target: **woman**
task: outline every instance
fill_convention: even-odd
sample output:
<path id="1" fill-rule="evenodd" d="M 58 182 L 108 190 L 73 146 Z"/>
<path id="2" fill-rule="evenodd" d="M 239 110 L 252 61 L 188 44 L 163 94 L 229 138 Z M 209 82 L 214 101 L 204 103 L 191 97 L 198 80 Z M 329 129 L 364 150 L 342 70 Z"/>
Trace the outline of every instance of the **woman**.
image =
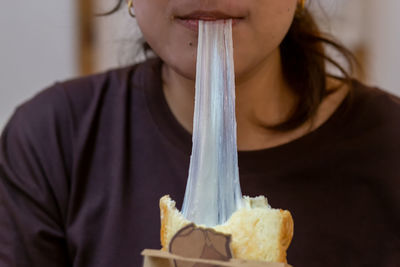
<path id="1" fill-rule="evenodd" d="M 324 54 L 322 44 L 329 44 L 347 55 L 344 49 L 320 35 L 317 26 L 301 1 L 293 0 L 258 1 L 254 0 L 134 0 L 132 4 L 137 21 L 147 42 L 158 57 L 140 64 L 92 76 L 55 84 L 18 108 L 2 134 L 0 153 L 0 266 L 141 266 L 141 250 L 145 248 L 159 248 L 159 220 L 158 199 L 167 193 L 181 205 L 184 194 L 190 155 L 198 20 L 234 19 L 233 33 L 236 82 L 239 161 L 242 190 L 245 195 L 267 195 L 272 206 L 291 210 L 295 223 L 294 239 L 288 251 L 288 261 L 295 266 L 395 266 L 399 261 L 400 167 L 398 163 L 400 156 L 400 108 L 399 99 L 375 88 L 369 88 L 349 78 L 336 79 L 325 72 L 324 61 L 333 61 Z"/>

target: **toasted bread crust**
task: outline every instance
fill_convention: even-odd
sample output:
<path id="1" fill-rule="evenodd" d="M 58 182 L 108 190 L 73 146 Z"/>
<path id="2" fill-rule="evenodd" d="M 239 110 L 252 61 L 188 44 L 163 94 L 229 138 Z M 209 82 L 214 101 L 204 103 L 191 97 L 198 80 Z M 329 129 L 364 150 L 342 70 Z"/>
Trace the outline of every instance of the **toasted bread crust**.
<path id="1" fill-rule="evenodd" d="M 159 202 L 160 207 L 161 217 L 160 239 L 161 239 L 162 250 L 166 250 L 167 244 L 166 238 L 167 230 L 166 232 L 166 227 L 168 224 L 168 208 L 166 203 L 165 198 L 169 198 L 169 196 L 164 196 L 164 197 L 160 199 L 160 204 Z"/>
<path id="2" fill-rule="evenodd" d="M 277 233 L 272 239 L 259 239 L 257 241 L 257 233 L 256 226 L 252 227 L 242 227 L 247 225 L 236 224 L 235 228 L 225 229 L 226 225 L 217 227 L 222 232 L 226 234 L 232 234 L 233 237 L 232 246 L 233 257 L 236 258 L 256 260 L 266 260 L 276 262 L 287 262 L 286 257 L 286 251 L 289 246 L 293 236 L 293 230 L 294 226 L 292 217 L 289 211 L 283 210 L 270 210 L 272 218 L 276 218 L 278 224 Z M 165 196 L 160 199 L 161 223 L 160 238 L 161 240 L 162 250 L 168 250 L 169 242 L 175 233 L 190 222 L 183 218 L 179 212 L 175 207 L 175 202 L 170 199 L 169 196 Z M 264 253 L 267 251 L 259 249 L 259 244 L 253 242 L 265 242 L 275 244 L 270 252 Z M 244 238 L 247 240 L 241 240 L 235 239 L 236 234 L 247 236 L 256 235 L 254 238 Z M 258 223 L 260 219 L 256 219 L 253 223 Z M 237 213 L 236 218 L 242 218 L 239 216 Z"/>
<path id="3" fill-rule="evenodd" d="M 292 240 L 293 236 L 294 229 L 294 225 L 292 217 L 289 211 L 285 210 L 280 210 L 280 211 L 282 218 L 282 223 L 280 236 L 279 238 L 281 246 L 279 259 L 277 259 L 281 262 L 287 262 L 286 256 L 287 256 L 286 252 Z"/>
<path id="4" fill-rule="evenodd" d="M 184 218 L 175 207 L 175 202 L 171 200 L 168 195 L 161 198 L 160 201 L 161 223 L 160 236 L 162 248 L 164 251 L 168 250 L 170 240 L 172 239 L 173 235 L 183 227 L 190 223 L 190 222 L 185 219 Z"/>

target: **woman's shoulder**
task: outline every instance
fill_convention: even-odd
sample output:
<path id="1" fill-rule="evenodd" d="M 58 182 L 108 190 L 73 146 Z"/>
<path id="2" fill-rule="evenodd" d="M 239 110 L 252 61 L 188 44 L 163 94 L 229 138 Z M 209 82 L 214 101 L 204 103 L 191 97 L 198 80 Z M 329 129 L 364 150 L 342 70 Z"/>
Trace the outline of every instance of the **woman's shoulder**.
<path id="1" fill-rule="evenodd" d="M 343 131 L 347 132 L 348 134 L 360 137 L 360 140 L 373 140 L 378 145 L 391 147 L 400 145 L 400 139 L 397 137 L 400 136 L 400 98 L 393 94 L 377 87 L 369 86 L 354 80 L 348 96 L 342 105 L 340 116 L 342 122 L 341 126 Z"/>
<path id="2" fill-rule="evenodd" d="M 61 90 L 64 95 L 72 105 L 76 104 L 78 108 L 82 108 L 90 106 L 90 102 L 96 101 L 100 98 L 120 96 L 128 91 L 135 90 L 143 87 L 146 79 L 154 79 L 158 74 L 156 70 L 160 63 L 158 59 L 150 59 L 133 65 L 111 69 L 106 71 L 57 83 L 52 87 L 45 90 L 46 91 L 55 90 L 53 91 Z"/>
<path id="3" fill-rule="evenodd" d="M 92 107 L 102 103 L 108 98 L 124 97 L 129 91 L 141 88 L 145 79 L 151 79 L 157 74 L 155 70 L 159 64 L 158 59 L 150 59 L 143 62 L 133 65 L 111 69 L 103 72 L 75 78 L 55 83 L 41 91 L 21 104 L 17 107 L 15 113 L 22 113 L 29 118 L 26 119 L 36 118 L 36 119 L 50 116 L 59 115 L 62 117 L 68 114 L 78 118 Z"/>
<path id="4" fill-rule="evenodd" d="M 25 133 L 33 138 L 36 134 L 38 137 L 46 135 L 45 131 L 55 131 L 63 133 L 79 131 L 82 125 L 88 117 L 94 117 L 99 113 L 101 109 L 112 108 L 124 101 L 131 91 L 142 87 L 143 80 L 148 79 L 157 74 L 152 70 L 160 63 L 155 59 L 151 59 L 141 63 L 129 66 L 112 69 L 104 72 L 54 83 L 53 85 L 46 88 L 16 107 L 13 114 L 3 132 L 13 131 L 21 134 Z M 103 108 L 107 103 L 107 107 Z"/>
<path id="5" fill-rule="evenodd" d="M 371 86 L 361 82 L 357 80 L 353 80 L 352 85 L 353 93 L 356 98 L 368 104 L 376 106 L 377 108 L 381 107 L 385 107 L 387 105 L 400 111 L 400 90 L 399 95 L 395 95 L 395 94 L 376 86 Z"/>
<path id="6" fill-rule="evenodd" d="M 358 81 L 354 80 L 351 93 L 349 98 L 351 105 L 355 107 L 355 110 L 359 115 L 363 115 L 365 120 L 371 119 L 375 119 L 376 121 L 389 122 L 399 122 L 396 124 L 400 124 L 400 97 L 382 89 L 378 87 L 370 86 L 367 85 Z"/>

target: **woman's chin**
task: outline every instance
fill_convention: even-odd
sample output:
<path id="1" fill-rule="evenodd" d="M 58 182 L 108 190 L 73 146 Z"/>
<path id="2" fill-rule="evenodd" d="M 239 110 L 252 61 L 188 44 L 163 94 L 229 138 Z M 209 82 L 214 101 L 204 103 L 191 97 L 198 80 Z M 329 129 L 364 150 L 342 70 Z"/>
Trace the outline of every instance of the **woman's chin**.
<path id="1" fill-rule="evenodd" d="M 174 72 L 186 79 L 190 80 L 195 81 L 196 77 L 196 61 L 194 60 L 190 60 L 186 62 L 175 62 L 171 64 L 166 63 Z"/>
<path id="2" fill-rule="evenodd" d="M 169 70 L 171 70 L 183 78 L 190 80 L 195 81 L 196 77 L 196 56 L 191 55 L 185 57 L 183 52 L 180 57 L 173 57 L 175 58 L 168 57 L 162 58 L 164 62 L 167 66 Z M 235 58 L 235 62 L 234 66 L 236 79 L 240 78 L 247 75 L 250 70 L 254 67 L 255 63 L 251 64 L 253 62 L 248 62 L 248 60 L 241 58 Z"/>
<path id="3" fill-rule="evenodd" d="M 194 82 L 196 79 L 196 63 L 192 63 L 194 64 L 167 64 L 170 70 L 171 70 L 183 78 Z M 240 69 L 241 68 L 235 68 L 235 77 L 240 80 L 241 77 L 246 76 L 246 72 L 245 71 Z"/>

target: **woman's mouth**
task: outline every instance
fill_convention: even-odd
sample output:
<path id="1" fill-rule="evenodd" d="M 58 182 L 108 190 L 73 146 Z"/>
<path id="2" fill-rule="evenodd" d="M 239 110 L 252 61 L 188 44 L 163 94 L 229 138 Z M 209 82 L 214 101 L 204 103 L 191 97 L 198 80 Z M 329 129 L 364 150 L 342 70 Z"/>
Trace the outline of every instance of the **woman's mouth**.
<path id="1" fill-rule="evenodd" d="M 189 29 L 193 31 L 198 32 L 198 28 L 199 22 L 200 20 L 207 21 L 223 21 L 231 19 L 232 21 L 232 26 L 234 26 L 244 19 L 244 17 L 236 16 L 232 16 L 221 12 L 215 11 L 217 12 L 212 12 L 196 11 L 184 16 L 176 16 L 175 19 L 178 23 Z"/>

